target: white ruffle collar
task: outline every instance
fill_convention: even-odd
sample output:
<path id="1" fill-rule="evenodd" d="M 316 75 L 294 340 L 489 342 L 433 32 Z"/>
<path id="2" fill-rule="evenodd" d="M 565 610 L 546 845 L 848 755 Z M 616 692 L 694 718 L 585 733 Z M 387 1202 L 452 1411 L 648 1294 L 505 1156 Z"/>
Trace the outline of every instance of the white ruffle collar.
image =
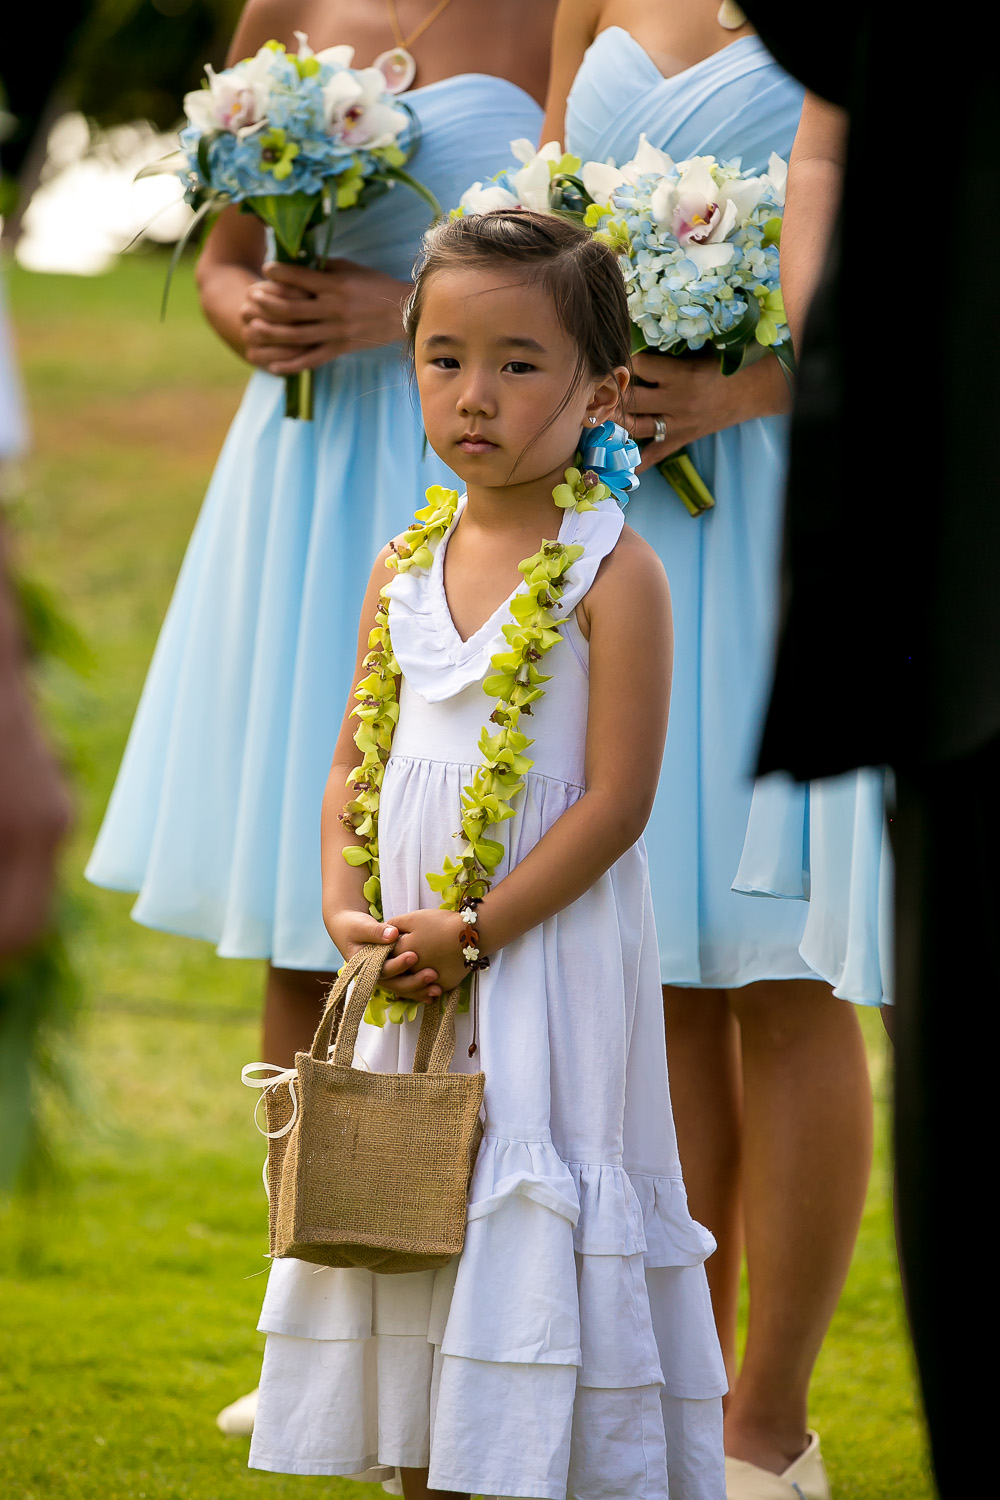
<path id="1" fill-rule="evenodd" d="M 462 496 L 451 525 L 436 546 L 430 569 L 414 568 L 394 576 L 387 587 L 390 631 L 394 653 L 407 684 L 430 704 L 445 701 L 487 676 L 492 655 L 507 648 L 501 627 L 510 621 L 510 600 L 527 589 L 524 580 L 469 640 L 462 641 L 452 621 L 444 586 L 443 570 L 448 541 L 467 500 Z M 592 585 L 601 562 L 616 546 L 625 522 L 617 501 L 611 496 L 587 512 L 565 511 L 557 540 L 567 545 L 580 544 L 586 549 L 565 576 L 560 613 L 566 619 Z"/>

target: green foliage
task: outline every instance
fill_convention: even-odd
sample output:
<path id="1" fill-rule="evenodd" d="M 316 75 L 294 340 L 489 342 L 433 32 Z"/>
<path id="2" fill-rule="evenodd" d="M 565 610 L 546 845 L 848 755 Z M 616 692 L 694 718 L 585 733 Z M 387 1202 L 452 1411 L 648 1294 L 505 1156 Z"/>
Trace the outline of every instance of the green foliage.
<path id="1" fill-rule="evenodd" d="M 56 1170 L 46 1109 L 72 1095 L 71 1073 L 68 1067 L 68 1042 L 81 998 L 81 986 L 67 951 L 62 923 L 37 946 L 0 968 L 0 1194 L 37 1191 Z"/>
<path id="2" fill-rule="evenodd" d="M 56 1105 L 67 1102 L 73 1094 L 67 1060 L 71 1031 L 81 999 L 81 985 L 67 949 L 68 904 L 63 901 L 50 931 L 28 951 L 0 965 L 0 1197 L 14 1192 L 35 1192 L 53 1175 L 56 1165 L 48 1116 Z M 57 661 L 77 671 L 92 663 L 87 646 L 50 589 L 36 580 L 15 572 L 14 587 L 29 648 L 37 666 Z"/>

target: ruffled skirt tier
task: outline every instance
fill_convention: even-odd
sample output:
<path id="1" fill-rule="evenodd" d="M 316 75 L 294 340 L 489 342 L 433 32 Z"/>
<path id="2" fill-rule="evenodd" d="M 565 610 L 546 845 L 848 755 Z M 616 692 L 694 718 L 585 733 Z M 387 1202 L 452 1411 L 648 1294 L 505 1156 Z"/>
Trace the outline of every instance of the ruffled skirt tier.
<path id="1" fill-rule="evenodd" d="M 279 1472 L 350 1475 L 390 1481 L 396 1468 L 429 1466 L 432 1489 L 555 1500 L 627 1495 L 642 1500 L 722 1500 L 720 1391 L 724 1388 L 703 1266 L 712 1238 L 691 1220 L 680 1178 L 630 1177 L 622 1167 L 562 1162 L 551 1143 L 486 1138 L 473 1176 L 466 1246 L 460 1259 L 440 1271 L 391 1278 L 284 1262 L 275 1264 L 260 1324 L 268 1336 L 250 1464 Z"/>

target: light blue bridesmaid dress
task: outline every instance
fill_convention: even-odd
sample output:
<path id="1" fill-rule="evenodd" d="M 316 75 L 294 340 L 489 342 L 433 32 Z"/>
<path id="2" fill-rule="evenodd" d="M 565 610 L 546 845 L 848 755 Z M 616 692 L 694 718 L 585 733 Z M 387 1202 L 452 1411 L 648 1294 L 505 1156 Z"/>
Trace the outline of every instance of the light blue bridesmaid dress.
<path id="1" fill-rule="evenodd" d="M 667 569 L 673 595 L 676 657 L 670 724 L 657 802 L 646 833 L 664 983 L 735 988 L 760 979 L 825 978 L 843 998 L 874 1005 L 889 999 L 891 862 L 884 827 L 882 771 L 870 770 L 800 786 L 778 775 L 752 781 L 756 742 L 768 691 L 776 627 L 786 421 L 775 418 L 748 422 L 692 444 L 692 459 L 716 496 L 715 510 L 693 519 L 660 475 L 644 471 L 626 518 L 656 549 Z M 602 32 L 587 52 L 568 99 L 566 147 L 586 159 L 626 161 L 633 155 L 641 131 L 678 161 L 700 153 L 742 160 L 743 168 L 762 171 L 772 150 L 788 159 L 801 108 L 802 89 L 778 67 L 757 37 L 741 38 L 689 69 L 666 79 L 631 34 L 615 26 Z M 802 683 L 802 694 L 824 694 L 821 680 Z M 830 715 L 852 711 L 850 704 L 830 703 Z"/>
<path id="2" fill-rule="evenodd" d="M 283 380 L 255 372 L 224 445 L 178 579 L 87 875 L 96 884 L 139 893 L 132 916 L 147 926 L 213 941 L 224 957 L 269 957 L 277 966 L 306 969 L 335 967 L 336 955 L 321 919 L 320 802 L 353 672 L 360 604 L 376 552 L 407 524 L 429 485 L 456 481 L 425 443 L 418 410 L 399 344 L 339 358 L 316 372 L 314 423 L 283 420 Z M 498 77 L 468 73 L 412 91 L 405 97 L 421 123 L 421 142 L 409 168 L 449 209 L 473 179 L 485 179 L 509 162 L 511 138 L 538 136 L 542 111 L 522 89 Z M 399 185 L 363 212 L 340 217 L 331 253 L 408 279 L 429 214 L 418 196 Z"/>

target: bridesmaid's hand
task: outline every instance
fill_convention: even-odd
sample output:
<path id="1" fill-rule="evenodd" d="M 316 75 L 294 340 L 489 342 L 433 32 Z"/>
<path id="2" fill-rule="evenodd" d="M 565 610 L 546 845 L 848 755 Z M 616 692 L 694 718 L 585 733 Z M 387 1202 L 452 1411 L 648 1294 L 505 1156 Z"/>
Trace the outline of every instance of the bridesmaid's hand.
<path id="1" fill-rule="evenodd" d="M 716 353 L 676 356 L 648 351 L 633 355 L 633 367 L 637 380 L 627 388 L 625 425 L 639 441 L 651 439 L 643 449 L 640 471 L 655 466 L 659 461 L 698 439 L 750 419 L 780 414 L 791 409 L 791 394 L 776 357 L 765 357 L 734 376 L 723 376 Z M 663 441 L 655 441 L 657 418 L 667 426 Z"/>
<path id="2" fill-rule="evenodd" d="M 322 271 L 270 261 L 263 268 L 265 279 L 248 286 L 239 315 L 244 329 L 245 355 L 250 363 L 273 374 L 284 375 L 319 366 L 342 355 L 391 343 L 402 337 L 402 305 L 411 290 L 411 283 L 399 282 L 381 272 L 346 260 L 334 259 Z"/>

